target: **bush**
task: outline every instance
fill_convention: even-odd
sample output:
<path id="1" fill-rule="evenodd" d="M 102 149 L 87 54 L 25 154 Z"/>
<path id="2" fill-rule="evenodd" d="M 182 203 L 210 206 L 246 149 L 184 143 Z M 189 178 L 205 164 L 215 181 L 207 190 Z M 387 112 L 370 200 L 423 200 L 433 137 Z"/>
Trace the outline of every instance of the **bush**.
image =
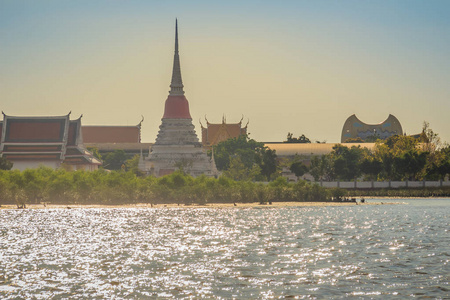
<path id="1" fill-rule="evenodd" d="M 160 178 L 138 176 L 133 172 L 114 171 L 108 172 L 101 170 L 90 172 L 81 170 L 75 171 L 67 171 L 63 169 L 55 170 L 47 168 L 39 168 L 22 171 L 0 171 L 0 203 L 30 203 L 49 202 L 57 204 L 123 204 L 143 202 L 152 203 L 204 204 L 210 202 L 253 202 L 266 203 L 272 201 L 323 201 L 327 199 L 328 193 L 324 188 L 301 181 L 295 184 L 289 183 L 285 178 L 281 177 L 266 185 L 249 181 L 236 181 L 226 177 L 221 177 L 217 179 L 204 176 L 194 178 L 181 172 L 176 172 Z"/>

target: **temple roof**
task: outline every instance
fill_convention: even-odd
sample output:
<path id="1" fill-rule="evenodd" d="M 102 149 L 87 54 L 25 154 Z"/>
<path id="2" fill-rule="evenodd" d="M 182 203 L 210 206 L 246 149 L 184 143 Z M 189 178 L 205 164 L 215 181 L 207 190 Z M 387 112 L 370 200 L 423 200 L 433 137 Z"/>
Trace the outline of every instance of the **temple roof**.
<path id="1" fill-rule="evenodd" d="M 207 125 L 206 129 L 201 123 L 202 133 L 202 143 L 206 146 L 215 145 L 230 138 L 235 138 L 241 135 L 247 134 L 247 125 L 244 127 L 242 127 L 242 120 L 237 123 L 232 123 L 230 124 L 225 122 L 225 116 L 222 120 L 222 123 L 210 123 L 206 119 Z"/>
<path id="2" fill-rule="evenodd" d="M 4 126 L 5 124 L 4 136 L 2 136 L 2 142 L 7 143 L 11 142 L 14 143 L 26 142 L 41 143 L 65 143 L 65 132 L 69 122 L 69 115 L 57 117 L 17 117 L 4 115 Z"/>
<path id="3" fill-rule="evenodd" d="M 75 120 L 69 120 L 70 113 L 64 116 L 26 117 L 9 116 L 4 114 L 4 119 L 2 123 L 2 133 L 0 136 L 0 155 L 5 157 L 10 160 L 37 160 L 46 161 L 53 160 L 66 162 L 65 160 L 68 149 L 72 149 L 72 158 L 77 158 L 98 165 L 102 163 L 94 158 L 92 154 L 85 149 L 81 133 L 81 117 Z"/>
<path id="4" fill-rule="evenodd" d="M 141 129 L 139 125 L 135 126 L 82 126 L 82 130 L 83 140 L 84 143 L 140 143 L 141 139 L 140 138 L 141 136 L 140 131 Z"/>

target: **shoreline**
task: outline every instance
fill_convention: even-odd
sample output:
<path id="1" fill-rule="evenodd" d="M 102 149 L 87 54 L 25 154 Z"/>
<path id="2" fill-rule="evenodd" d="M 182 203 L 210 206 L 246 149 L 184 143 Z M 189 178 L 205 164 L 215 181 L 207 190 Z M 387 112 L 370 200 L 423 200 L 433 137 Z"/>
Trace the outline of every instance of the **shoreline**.
<path id="1" fill-rule="evenodd" d="M 48 204 L 30 204 L 24 209 L 75 209 L 98 208 L 150 208 L 154 209 L 165 208 L 272 208 L 295 207 L 318 207 L 341 206 L 353 206 L 376 205 L 389 205 L 406 204 L 404 203 L 395 203 L 376 201 L 374 198 L 374 202 L 358 203 L 350 202 L 274 202 L 271 204 L 260 204 L 256 202 L 252 203 L 208 203 L 204 205 L 200 205 L 196 204 L 188 205 L 172 203 L 168 204 L 153 204 L 147 203 L 125 204 L 120 204 L 114 205 L 108 204 L 104 205 L 98 204 Z M 10 209 L 18 210 L 17 205 L 1 205 L 0 210 L 12 210 Z"/>

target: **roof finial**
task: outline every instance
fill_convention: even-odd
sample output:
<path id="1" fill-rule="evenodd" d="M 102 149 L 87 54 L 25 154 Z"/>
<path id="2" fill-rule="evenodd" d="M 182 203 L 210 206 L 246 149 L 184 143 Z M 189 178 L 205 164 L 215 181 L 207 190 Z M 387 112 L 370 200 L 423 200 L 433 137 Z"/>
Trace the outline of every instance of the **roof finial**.
<path id="1" fill-rule="evenodd" d="M 171 88 L 169 95 L 184 95 L 183 85 L 182 81 L 180 65 L 179 53 L 178 44 L 178 31 L 177 20 L 176 18 L 175 39 L 175 50 L 174 57 L 173 70 L 171 84 L 170 86 Z"/>
<path id="2" fill-rule="evenodd" d="M 144 120 L 144 116 L 142 114 L 141 116 L 141 120 L 138 124 L 137 127 L 141 127 L 141 125 Z"/>
<path id="3" fill-rule="evenodd" d="M 176 18 L 175 39 L 175 52 L 177 55 L 179 51 L 178 48 L 178 29 L 177 22 L 177 18 Z"/>

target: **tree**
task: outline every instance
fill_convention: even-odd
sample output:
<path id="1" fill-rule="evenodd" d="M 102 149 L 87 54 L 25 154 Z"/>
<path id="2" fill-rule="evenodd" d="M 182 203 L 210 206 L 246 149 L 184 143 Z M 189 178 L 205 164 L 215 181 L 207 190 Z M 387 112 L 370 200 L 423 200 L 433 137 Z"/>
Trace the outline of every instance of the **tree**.
<path id="1" fill-rule="evenodd" d="M 236 156 L 231 159 L 229 168 L 224 172 L 224 175 L 234 180 L 242 181 L 247 180 L 256 180 L 261 173 L 261 170 L 259 166 L 255 164 L 250 168 L 246 168 L 240 157 Z"/>
<path id="2" fill-rule="evenodd" d="M 255 172 L 250 172 L 254 167 L 255 163 L 259 167 L 261 174 L 257 179 L 259 180 L 263 176 L 269 181 L 270 176 L 276 172 L 276 154 L 275 150 L 271 150 L 264 146 L 264 144 L 249 138 L 248 135 L 241 135 L 241 136 L 221 142 L 214 147 L 214 157 L 218 170 L 225 171 L 229 169 L 231 165 L 231 161 L 235 158 L 239 158 L 241 167 L 246 169 L 245 172 L 253 174 Z"/>
<path id="3" fill-rule="evenodd" d="M 143 173 L 138 169 L 140 159 L 140 155 L 136 154 L 131 158 L 125 161 L 126 170 L 131 172 L 137 175 L 143 175 Z"/>
<path id="4" fill-rule="evenodd" d="M 428 122 L 424 121 L 423 124 L 422 132 L 420 135 L 420 142 L 423 143 L 423 149 L 428 152 L 433 153 L 441 148 L 442 145 L 441 142 L 439 135 L 432 130 Z"/>
<path id="5" fill-rule="evenodd" d="M 383 164 L 383 171 L 378 175 L 379 179 L 390 180 L 403 180 L 407 179 L 416 180 L 421 180 L 423 177 L 423 170 L 425 166 L 429 152 L 424 151 L 420 149 L 417 139 L 409 136 L 390 136 L 384 143 L 378 142 L 375 147 L 373 155 L 375 159 L 381 161 Z"/>
<path id="6" fill-rule="evenodd" d="M 0 157 L 0 170 L 11 170 L 12 166 L 13 168 L 13 163 L 8 160 L 4 157 Z"/>
<path id="7" fill-rule="evenodd" d="M 266 149 L 262 149 L 261 158 L 262 158 L 260 163 L 258 163 L 258 165 L 261 170 L 261 174 L 268 180 L 270 180 L 271 176 L 271 175 L 275 173 L 277 168 L 276 158 L 277 158 L 275 149 L 273 150 L 265 148 Z"/>
<path id="8" fill-rule="evenodd" d="M 127 156 L 125 152 L 122 150 L 116 150 L 114 151 L 109 153 L 105 155 L 103 163 L 103 167 L 107 169 L 114 170 L 120 170 L 122 169 L 122 165 L 124 165 L 126 160 L 127 160 Z"/>
<path id="9" fill-rule="evenodd" d="M 327 154 L 329 155 L 315 156 L 313 157 L 311 161 L 310 173 L 314 178 L 315 181 L 323 180 L 326 181 L 331 181 L 335 179 L 335 176 L 334 171 L 332 165 L 333 164 L 331 155 Z"/>
<path id="10" fill-rule="evenodd" d="M 286 141 L 283 142 L 286 143 L 311 143 L 310 139 L 308 138 L 303 134 L 298 138 L 294 138 L 292 133 L 288 132 Z"/>
<path id="11" fill-rule="evenodd" d="M 357 137 L 355 138 L 349 138 L 344 141 L 344 143 L 362 143 L 366 142 L 360 137 Z"/>
<path id="12" fill-rule="evenodd" d="M 87 150 L 91 152 L 95 158 L 96 158 L 100 160 L 102 160 L 102 156 L 99 152 L 98 148 L 94 147 L 87 147 Z"/>
<path id="13" fill-rule="evenodd" d="M 445 179 L 445 175 L 450 174 L 450 146 L 443 147 L 439 150 L 429 154 L 426 165 L 423 172 L 424 174 L 424 178 L 428 180 L 436 180 Z"/>
<path id="14" fill-rule="evenodd" d="M 376 180 L 378 179 L 378 175 L 383 171 L 383 162 L 376 158 L 371 154 L 364 156 L 360 166 L 361 170 L 362 173 L 367 175 L 368 179 L 372 180 Z"/>
<path id="15" fill-rule="evenodd" d="M 365 148 L 358 147 L 352 146 L 351 148 L 338 144 L 333 147 L 333 150 L 330 155 L 332 157 L 334 173 L 338 179 L 345 180 L 352 180 L 358 178 L 361 174 L 361 163 L 363 159 L 364 155 Z"/>
<path id="16" fill-rule="evenodd" d="M 405 152 L 398 156 L 394 157 L 393 161 L 393 165 L 396 173 L 399 178 L 403 180 L 407 179 L 410 180 L 417 180 L 422 179 L 418 175 L 423 169 L 427 161 L 428 152 L 420 152 L 416 150 L 411 150 L 406 152 Z"/>
<path id="17" fill-rule="evenodd" d="M 442 158 L 441 163 L 438 167 L 438 174 L 440 175 L 440 179 L 444 179 L 445 176 L 449 174 L 450 174 L 450 146 L 448 146 L 440 150 L 441 154 L 442 152 Z"/>
<path id="18" fill-rule="evenodd" d="M 445 174 L 446 158 L 445 151 L 441 151 L 443 146 L 440 139 L 439 135 L 432 130 L 428 122 L 424 121 L 422 131 L 419 138 L 423 150 L 429 153 L 425 166 L 422 172 L 422 176 L 423 178 L 435 180 L 444 178 Z"/>
<path id="19" fill-rule="evenodd" d="M 377 133 L 372 134 L 374 135 L 370 135 L 365 138 L 364 142 L 368 143 L 372 143 L 376 142 L 376 141 L 381 139 L 381 136 Z"/>
<path id="20" fill-rule="evenodd" d="M 306 173 L 308 172 L 308 167 L 304 164 L 302 162 L 298 161 L 291 164 L 290 168 L 291 172 L 292 172 L 298 177 L 302 176 Z"/>

